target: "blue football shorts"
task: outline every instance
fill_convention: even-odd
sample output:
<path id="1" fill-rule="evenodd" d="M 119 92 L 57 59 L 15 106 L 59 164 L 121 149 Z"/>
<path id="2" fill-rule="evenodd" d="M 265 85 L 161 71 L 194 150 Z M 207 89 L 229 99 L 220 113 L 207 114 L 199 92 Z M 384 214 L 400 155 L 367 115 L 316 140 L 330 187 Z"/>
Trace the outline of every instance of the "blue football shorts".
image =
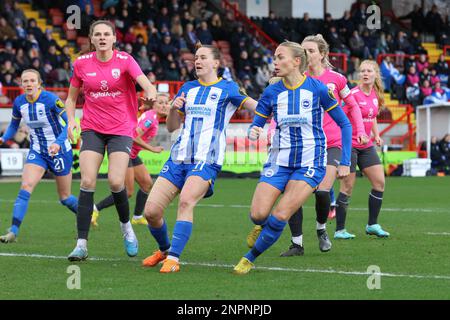
<path id="1" fill-rule="evenodd" d="M 221 169 L 221 166 L 214 164 L 209 164 L 205 162 L 201 161 L 196 163 L 191 164 L 187 164 L 180 162 L 173 162 L 170 158 L 164 165 L 158 176 L 163 177 L 168 180 L 175 185 L 178 189 L 182 189 L 188 177 L 193 176 L 200 176 L 203 180 L 208 181 L 210 185 L 208 190 L 204 197 L 205 198 L 212 196 L 214 191 L 214 183 L 217 176 Z"/>

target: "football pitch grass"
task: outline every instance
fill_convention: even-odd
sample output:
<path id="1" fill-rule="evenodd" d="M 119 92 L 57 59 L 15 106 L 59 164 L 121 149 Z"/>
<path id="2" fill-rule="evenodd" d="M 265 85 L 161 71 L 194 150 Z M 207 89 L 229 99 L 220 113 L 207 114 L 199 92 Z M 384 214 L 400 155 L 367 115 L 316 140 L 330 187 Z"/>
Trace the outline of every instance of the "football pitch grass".
<path id="1" fill-rule="evenodd" d="M 304 230 L 305 255 L 301 257 L 279 258 L 279 254 L 288 247 L 290 240 L 288 226 L 276 244 L 256 260 L 256 269 L 244 276 L 232 275 L 232 268 L 247 251 L 246 236 L 253 226 L 248 217 L 249 207 L 257 180 L 220 178 L 216 182 L 215 196 L 202 200 L 195 210 L 193 234 L 181 258 L 181 272 L 172 274 L 159 274 L 159 268 L 141 268 L 141 261 L 156 249 L 156 243 L 145 226 L 134 226 L 141 247 L 136 258 L 127 258 L 124 249 L 117 214 L 113 207 L 101 212 L 98 229 L 91 228 L 88 250 L 90 257 L 87 261 L 79 263 L 81 290 L 69 290 L 66 283 L 71 274 L 66 271 L 72 263 L 65 259 L 74 247 L 76 235 L 75 216 L 58 202 L 54 182 L 46 181 L 38 185 L 33 195 L 17 243 L 0 245 L 0 300 L 11 299 L 209 299 L 261 299 L 265 300 L 314 299 L 450 299 L 450 177 L 403 178 L 387 178 L 383 206 L 379 222 L 392 235 L 387 240 L 365 235 L 365 226 L 367 222 L 367 197 L 370 187 L 367 179 L 358 178 L 347 217 L 347 230 L 357 235 L 355 240 L 333 240 L 332 250 L 326 254 L 319 251 L 315 230 L 314 196 L 310 198 L 305 207 Z M 10 225 L 12 209 L 20 182 L 0 182 L 0 229 L 2 234 Z M 381 268 L 380 289 L 369 290 L 367 283 L 376 283 L 368 270 L 369 265 Z M 165 213 L 171 234 L 176 216 L 176 202 Z M 98 181 L 96 201 L 108 194 L 107 181 Z M 327 228 L 330 238 L 334 234 L 335 220 L 328 222 Z M 73 194 L 78 195 L 79 181 L 73 181 Z M 134 208 L 134 197 L 129 205 Z"/>

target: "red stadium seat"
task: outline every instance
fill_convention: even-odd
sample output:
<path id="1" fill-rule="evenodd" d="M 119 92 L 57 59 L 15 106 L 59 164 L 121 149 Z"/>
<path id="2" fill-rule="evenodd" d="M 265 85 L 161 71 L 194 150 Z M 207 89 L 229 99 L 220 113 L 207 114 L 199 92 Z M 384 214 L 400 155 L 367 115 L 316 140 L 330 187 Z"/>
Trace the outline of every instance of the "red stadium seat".
<path id="1" fill-rule="evenodd" d="M 64 17 L 61 13 L 60 15 L 52 15 L 52 25 L 55 26 L 62 26 L 64 23 Z"/>
<path id="2" fill-rule="evenodd" d="M 230 43 L 228 41 L 220 40 L 218 41 L 217 41 L 219 49 L 220 48 L 230 48 Z"/>
<path id="3" fill-rule="evenodd" d="M 87 45 L 85 44 L 89 45 L 89 38 L 87 37 L 78 37 L 76 41 L 76 42 L 78 46 Z"/>
<path id="4" fill-rule="evenodd" d="M 77 31 L 75 30 L 67 30 L 66 33 L 66 39 L 70 41 L 72 40 L 76 40 L 77 38 Z"/>

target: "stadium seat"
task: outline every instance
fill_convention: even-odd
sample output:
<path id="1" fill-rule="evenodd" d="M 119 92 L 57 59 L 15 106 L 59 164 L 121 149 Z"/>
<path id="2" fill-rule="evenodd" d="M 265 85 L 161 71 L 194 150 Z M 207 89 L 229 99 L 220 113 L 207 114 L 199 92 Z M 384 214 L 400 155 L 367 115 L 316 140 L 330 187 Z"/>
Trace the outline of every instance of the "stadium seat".
<path id="1" fill-rule="evenodd" d="M 193 62 L 194 60 L 194 56 L 195 58 L 194 54 L 193 54 L 189 52 L 186 52 L 181 54 L 181 60 L 184 61 L 191 61 Z"/>
<path id="2" fill-rule="evenodd" d="M 75 30 L 66 30 L 66 39 L 69 40 L 77 40 L 77 31 Z"/>
<path id="3" fill-rule="evenodd" d="M 64 23 L 64 15 L 62 14 L 58 14 L 56 15 L 52 15 L 52 25 L 55 26 L 62 26 Z"/>
<path id="4" fill-rule="evenodd" d="M 218 47 L 221 48 L 230 48 L 230 43 L 228 41 L 220 40 L 218 42 L 217 40 Z"/>
<path id="5" fill-rule="evenodd" d="M 77 45 L 79 46 L 86 45 L 86 44 L 89 45 L 89 38 L 87 37 L 78 37 L 76 40 Z"/>

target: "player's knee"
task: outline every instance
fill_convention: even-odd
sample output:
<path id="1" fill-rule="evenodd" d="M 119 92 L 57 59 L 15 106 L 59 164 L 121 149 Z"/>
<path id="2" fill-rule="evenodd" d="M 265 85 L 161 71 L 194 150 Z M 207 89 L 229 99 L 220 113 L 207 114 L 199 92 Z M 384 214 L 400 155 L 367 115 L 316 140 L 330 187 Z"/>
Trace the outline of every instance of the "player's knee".
<path id="1" fill-rule="evenodd" d="M 151 202 L 147 202 L 144 211 L 144 215 L 150 225 L 153 226 L 157 225 L 159 221 L 163 218 L 163 208 Z"/>
<path id="2" fill-rule="evenodd" d="M 179 211 L 183 212 L 184 211 L 191 210 L 195 206 L 197 201 L 191 196 L 189 195 L 185 195 L 181 194 L 179 200 Z"/>
<path id="3" fill-rule="evenodd" d="M 96 178 L 86 177 L 82 177 L 80 184 L 81 189 L 90 190 L 94 190 L 96 186 Z"/>
<path id="4" fill-rule="evenodd" d="M 124 182 L 120 180 L 109 180 L 110 189 L 114 192 L 119 192 L 123 190 L 124 188 Z"/>
<path id="5" fill-rule="evenodd" d="M 258 207 L 256 206 L 252 206 L 250 213 L 251 220 L 255 221 L 253 222 L 257 222 L 264 221 L 267 217 L 267 213 L 262 210 Z"/>
<path id="6" fill-rule="evenodd" d="M 373 187 L 372 185 L 373 189 L 374 189 L 381 192 L 384 192 L 385 184 L 384 180 L 382 180 L 374 182 Z"/>
<path id="7" fill-rule="evenodd" d="M 296 212 L 291 212 L 287 209 L 280 209 L 276 208 L 273 212 L 272 215 L 276 218 L 281 221 L 285 221 L 285 222 L 289 220 L 290 216 L 291 216 Z"/>
<path id="8" fill-rule="evenodd" d="M 34 185 L 31 183 L 24 181 L 23 181 L 21 185 L 21 189 L 26 191 L 30 193 L 32 193 L 34 188 Z"/>

